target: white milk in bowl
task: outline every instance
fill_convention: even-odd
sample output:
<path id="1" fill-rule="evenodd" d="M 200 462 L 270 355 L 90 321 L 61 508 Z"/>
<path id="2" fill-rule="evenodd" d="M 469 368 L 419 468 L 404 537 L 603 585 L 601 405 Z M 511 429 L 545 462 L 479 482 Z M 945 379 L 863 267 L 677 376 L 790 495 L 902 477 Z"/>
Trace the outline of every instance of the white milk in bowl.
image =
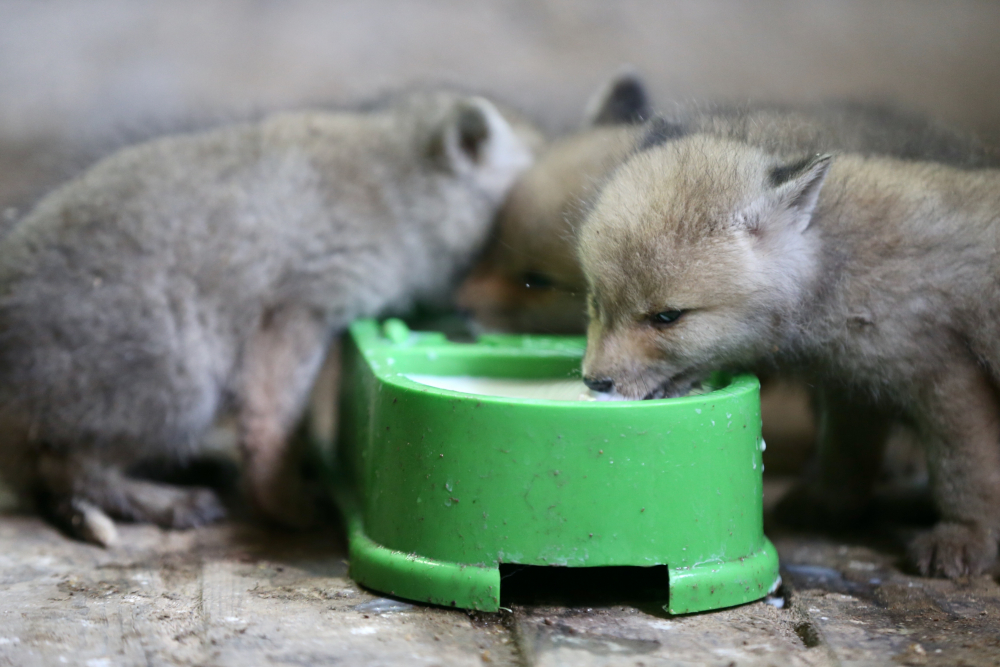
<path id="1" fill-rule="evenodd" d="M 579 379 L 535 379 L 501 378 L 474 376 L 442 376 L 418 374 L 405 374 L 406 377 L 416 382 L 433 387 L 466 393 L 511 398 L 565 401 L 598 401 L 627 400 L 615 394 L 598 393 L 591 390 Z M 709 385 L 700 385 L 693 388 L 685 395 L 697 395 L 713 390 Z"/>
<path id="2" fill-rule="evenodd" d="M 512 398 L 569 401 L 584 401 L 607 400 L 603 395 L 593 392 L 579 379 L 529 379 L 462 376 L 440 376 L 417 374 L 406 374 L 405 377 L 419 383 L 438 388 L 467 393 Z"/>

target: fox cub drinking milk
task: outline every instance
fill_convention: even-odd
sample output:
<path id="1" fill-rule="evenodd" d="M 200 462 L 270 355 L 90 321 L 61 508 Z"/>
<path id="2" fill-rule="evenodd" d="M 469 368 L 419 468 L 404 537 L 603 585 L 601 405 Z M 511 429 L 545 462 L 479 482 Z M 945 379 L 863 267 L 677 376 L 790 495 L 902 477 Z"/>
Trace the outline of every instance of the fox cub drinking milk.
<path id="1" fill-rule="evenodd" d="M 518 179 L 500 213 L 496 232 L 484 256 L 459 292 L 459 305 L 473 313 L 478 324 L 491 329 L 553 333 L 576 333 L 586 330 L 585 281 L 575 253 L 575 234 L 603 182 L 646 141 L 652 126 L 657 125 L 675 135 L 703 132 L 738 140 L 793 158 L 812 152 L 836 151 L 929 160 L 966 166 L 996 165 L 999 161 L 974 139 L 925 118 L 883 107 L 846 103 L 794 106 L 758 104 L 727 106 L 691 103 L 671 106 L 665 116 L 654 117 L 645 86 L 637 74 L 627 73 L 614 77 L 593 96 L 582 129 L 547 146 L 534 165 Z"/>
<path id="2" fill-rule="evenodd" d="M 117 538 L 112 517 L 184 528 L 220 518 L 223 509 L 212 492 L 128 478 L 126 469 L 143 459 L 194 455 L 219 411 L 235 412 L 250 497 L 268 516 L 299 524 L 309 511 L 296 492 L 295 467 L 287 442 L 331 337 L 356 317 L 375 315 L 421 297 L 439 295 L 484 240 L 498 206 L 517 175 L 531 164 L 534 130 L 510 123 L 489 101 L 472 96 L 429 92 L 408 94 L 369 113 L 285 113 L 258 122 L 158 140 L 124 150 L 104 160 L 47 197 L 13 229 L 0 248 L 0 448 L 5 476 L 24 494 L 37 494 L 50 514 L 81 537 L 106 545 Z"/>
<path id="3" fill-rule="evenodd" d="M 902 419 L 916 429 L 927 454 L 932 495 L 941 519 L 937 525 L 910 543 L 910 556 L 922 573 L 955 577 L 984 571 L 996 561 L 1000 523 L 1000 170 L 963 170 L 943 165 L 850 155 L 817 155 L 791 162 L 742 143 L 702 134 L 660 143 L 634 155 L 608 182 L 582 227 L 578 248 L 589 287 L 590 325 L 583 373 L 591 386 L 633 398 L 676 397 L 714 370 L 772 367 L 804 375 L 817 387 L 821 426 L 819 476 L 784 503 L 785 513 L 798 509 L 814 518 L 850 515 L 863 508 L 890 424 Z"/>

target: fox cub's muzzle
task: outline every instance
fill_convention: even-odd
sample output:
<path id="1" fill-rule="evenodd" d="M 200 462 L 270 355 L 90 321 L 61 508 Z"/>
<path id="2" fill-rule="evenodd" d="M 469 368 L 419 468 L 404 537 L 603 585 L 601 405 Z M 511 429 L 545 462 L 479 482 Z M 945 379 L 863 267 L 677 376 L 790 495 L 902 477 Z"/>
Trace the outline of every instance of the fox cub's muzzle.
<path id="1" fill-rule="evenodd" d="M 590 389 L 596 392 L 607 393 L 611 391 L 614 387 L 614 382 L 612 379 L 604 377 L 605 378 L 585 377 L 583 379 L 584 384 Z"/>

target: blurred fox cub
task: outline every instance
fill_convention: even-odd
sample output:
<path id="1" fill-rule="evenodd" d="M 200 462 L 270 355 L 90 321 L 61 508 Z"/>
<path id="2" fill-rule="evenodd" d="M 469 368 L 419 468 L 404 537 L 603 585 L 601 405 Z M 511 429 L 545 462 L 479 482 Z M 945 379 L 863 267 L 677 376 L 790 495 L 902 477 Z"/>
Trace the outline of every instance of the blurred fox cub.
<path id="1" fill-rule="evenodd" d="M 331 338 L 356 317 L 372 316 L 421 298 L 439 298 L 487 236 L 496 211 L 517 175 L 529 166 L 538 135 L 529 126 L 510 120 L 483 98 L 443 92 L 405 94 L 367 113 L 306 112 L 281 114 L 257 122 L 157 140 L 119 151 L 49 195 L 11 231 L 0 254 L 0 469 L 22 493 L 39 497 L 44 509 L 78 536 L 106 545 L 117 539 L 112 517 L 176 527 L 193 526 L 219 518 L 224 510 L 211 490 L 184 488 L 128 477 L 129 467 L 148 458 L 183 458 L 197 453 L 212 422 L 223 411 L 235 413 L 248 490 L 255 504 L 272 518 L 295 525 L 307 521 L 309 512 L 296 481 L 297 462 L 287 443 Z"/>
<path id="2" fill-rule="evenodd" d="M 794 161 L 747 144 L 704 133 L 672 140 L 655 141 L 621 166 L 603 189 L 579 232 L 579 253 L 589 287 L 590 320 L 584 370 L 587 381 L 633 398 L 676 397 L 717 369 L 772 368 L 805 376 L 817 388 L 820 414 L 820 473 L 781 505 L 784 516 L 814 523 L 857 516 L 864 509 L 890 426 L 901 419 L 915 429 L 925 448 L 940 523 L 911 543 L 910 554 L 922 573 L 954 577 L 982 572 L 995 562 L 1000 531 L 1000 170 L 965 170 L 940 164 L 851 155 L 813 155 Z"/>

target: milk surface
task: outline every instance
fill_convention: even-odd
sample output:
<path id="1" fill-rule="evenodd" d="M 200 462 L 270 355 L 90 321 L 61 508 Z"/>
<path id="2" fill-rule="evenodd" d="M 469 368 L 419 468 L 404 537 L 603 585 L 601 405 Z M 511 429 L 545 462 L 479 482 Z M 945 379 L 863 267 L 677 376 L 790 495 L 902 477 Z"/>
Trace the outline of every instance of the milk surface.
<path id="1" fill-rule="evenodd" d="M 462 376 L 438 376 L 406 373 L 405 377 L 422 384 L 438 388 L 467 393 L 512 398 L 570 401 L 585 401 L 608 400 L 602 396 L 588 389 L 580 379 L 527 379 Z"/>
<path id="2" fill-rule="evenodd" d="M 404 374 L 408 378 L 419 383 L 438 388 L 466 393 L 511 398 L 534 399 L 564 401 L 595 401 L 626 400 L 619 396 L 595 392 L 586 387 L 581 379 L 533 379 L 499 378 L 467 376 L 442 376 L 418 374 Z M 698 395 L 712 390 L 710 386 L 697 386 L 686 395 Z"/>

